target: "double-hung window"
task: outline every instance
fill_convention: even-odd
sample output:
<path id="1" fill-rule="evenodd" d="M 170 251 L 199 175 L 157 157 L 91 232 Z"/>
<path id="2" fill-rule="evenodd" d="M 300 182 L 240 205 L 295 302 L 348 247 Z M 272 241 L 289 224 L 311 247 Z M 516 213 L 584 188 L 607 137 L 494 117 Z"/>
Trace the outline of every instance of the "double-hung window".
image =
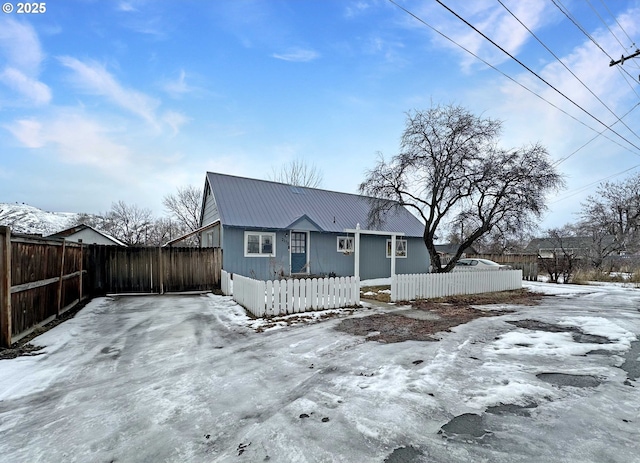
<path id="1" fill-rule="evenodd" d="M 396 239 L 396 252 L 395 254 L 396 258 L 407 258 L 407 241 L 403 239 Z M 386 239 L 386 257 L 389 258 L 391 257 L 391 239 Z"/>
<path id="2" fill-rule="evenodd" d="M 338 236 L 337 239 L 337 251 L 340 252 L 353 252 L 354 250 L 354 237 Z"/>
<path id="3" fill-rule="evenodd" d="M 253 232 L 245 232 L 244 239 L 244 248 L 245 250 L 244 257 L 275 257 L 275 233 Z"/>

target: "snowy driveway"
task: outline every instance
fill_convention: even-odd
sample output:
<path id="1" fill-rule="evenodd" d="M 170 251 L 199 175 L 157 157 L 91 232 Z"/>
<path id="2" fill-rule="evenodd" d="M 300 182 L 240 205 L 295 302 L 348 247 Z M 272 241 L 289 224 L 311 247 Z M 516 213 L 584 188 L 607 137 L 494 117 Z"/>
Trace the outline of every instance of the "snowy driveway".
<path id="1" fill-rule="evenodd" d="M 640 462 L 640 387 L 638 366 L 640 323 L 640 290 L 611 287 L 560 287 L 538 284 L 535 288 L 558 293 L 535 307 L 513 306 L 514 314 L 477 319 L 440 336 L 440 342 L 377 343 L 334 330 L 339 319 L 255 333 L 242 309 L 226 297 L 210 296 L 121 297 L 94 300 L 75 317 L 32 341 L 46 347 L 43 355 L 0 361 L 0 454 L 5 462 L 382 462 Z M 376 311 L 363 309 L 356 317 Z"/>

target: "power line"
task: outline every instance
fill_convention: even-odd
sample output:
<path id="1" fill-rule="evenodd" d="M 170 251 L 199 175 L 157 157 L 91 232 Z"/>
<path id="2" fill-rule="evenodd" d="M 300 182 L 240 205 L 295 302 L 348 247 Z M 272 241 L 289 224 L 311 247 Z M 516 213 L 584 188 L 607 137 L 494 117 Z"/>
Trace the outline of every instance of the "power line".
<path id="1" fill-rule="evenodd" d="M 633 134 L 637 137 L 640 138 L 621 118 L 617 116 L 613 110 L 603 101 L 567 66 L 565 64 L 551 49 L 538 38 L 536 34 L 527 27 L 501 0 L 497 0 L 509 14 L 521 24 L 543 47 L 580 83 L 588 91 L 620 122 Z"/>
<path id="2" fill-rule="evenodd" d="M 563 201 L 579 194 L 589 189 L 593 186 L 601 183 L 605 181 L 623 174 L 640 167 L 640 164 L 638 164 L 622 171 L 608 176 L 584 186 L 576 190 L 571 194 L 555 200 L 550 202 L 549 204 L 554 204 L 558 202 Z"/>
<path id="3" fill-rule="evenodd" d="M 631 48 L 635 48 L 635 43 L 627 33 L 625 29 L 622 26 L 617 19 L 617 18 L 611 11 L 606 4 L 604 0 L 600 0 L 600 1 L 609 14 L 614 20 L 620 29 L 625 35 L 631 44 Z"/>
<path id="4" fill-rule="evenodd" d="M 611 29 L 604 19 L 600 16 L 599 12 L 597 11 L 590 1 L 591 0 L 586 0 L 586 1 L 589 6 L 604 25 L 619 44 L 624 50 L 626 48 L 624 44 L 620 41 L 616 35 Z"/>
<path id="5" fill-rule="evenodd" d="M 623 136 L 609 127 L 603 122 L 595 116 L 590 113 L 568 97 L 554 86 L 543 78 L 521 61 L 511 54 L 490 38 L 446 5 L 440 0 L 434 0 L 470 27 L 488 41 L 536 77 L 568 101 L 601 125 L 607 128 L 623 140 L 638 150 L 640 150 L 638 146 L 628 140 Z"/>
<path id="6" fill-rule="evenodd" d="M 599 132 L 592 138 L 574 151 L 570 154 L 565 157 L 560 159 L 553 164 L 554 167 L 559 165 L 569 159 L 579 151 L 601 136 L 606 129 L 604 129 L 600 132 Z M 636 107 L 640 105 L 640 101 L 639 103 L 637 103 L 628 111 L 621 117 L 623 118 L 632 112 Z M 615 121 L 613 125 L 614 125 L 619 121 Z M 636 153 L 631 152 L 635 155 Z"/>
<path id="7" fill-rule="evenodd" d="M 543 101 L 588 129 L 597 133 L 613 143 L 635 155 L 640 156 L 639 152 L 635 152 L 628 147 L 621 144 L 603 133 L 608 127 L 604 131 L 599 132 L 574 116 L 516 80 L 491 64 L 473 52 L 449 37 L 406 8 L 398 4 L 393 0 L 387 0 L 400 9 L 450 42 L 474 57 L 512 82 Z"/>

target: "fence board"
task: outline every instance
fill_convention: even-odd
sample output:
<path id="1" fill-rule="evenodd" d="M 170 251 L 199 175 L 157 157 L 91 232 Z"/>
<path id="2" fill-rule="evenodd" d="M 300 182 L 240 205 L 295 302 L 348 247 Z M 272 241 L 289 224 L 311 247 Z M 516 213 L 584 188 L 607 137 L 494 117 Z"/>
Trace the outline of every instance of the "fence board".
<path id="1" fill-rule="evenodd" d="M 233 275 L 233 284 L 231 282 L 232 276 L 222 269 L 221 274 L 221 284 L 224 295 L 232 295 L 235 301 L 244 307 L 253 315 L 257 317 L 297 313 L 314 310 L 319 310 L 349 306 L 359 304 L 360 298 L 360 286 L 359 279 L 352 277 L 331 278 L 293 279 L 278 281 L 258 281 L 239 275 Z"/>
<path id="2" fill-rule="evenodd" d="M 440 274 L 436 273 L 424 274 L 396 275 L 392 277 L 391 290 L 391 301 L 410 300 L 414 299 L 443 297 L 455 295 L 470 294 L 518 289 L 522 287 L 522 270 L 502 270 L 496 271 L 456 272 Z"/>
<path id="3" fill-rule="evenodd" d="M 8 227 L 0 227 L 0 345 L 7 347 L 39 326 L 50 321 L 86 298 L 113 292 L 164 292 L 164 278 L 168 279 L 167 289 L 171 291 L 212 290 L 220 286 L 221 276 L 222 251 L 218 248 L 188 248 L 124 247 L 93 245 L 21 236 L 12 236 Z"/>

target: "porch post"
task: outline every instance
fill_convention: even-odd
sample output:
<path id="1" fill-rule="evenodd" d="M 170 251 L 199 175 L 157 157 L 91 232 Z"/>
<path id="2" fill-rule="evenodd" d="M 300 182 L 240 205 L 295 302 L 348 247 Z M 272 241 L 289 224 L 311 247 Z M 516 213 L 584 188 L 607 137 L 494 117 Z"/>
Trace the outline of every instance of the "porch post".
<path id="1" fill-rule="evenodd" d="M 391 257 L 390 255 L 391 261 L 391 277 L 395 276 L 396 272 L 396 235 L 392 233 L 391 238 Z"/>
<path id="2" fill-rule="evenodd" d="M 360 278 L 360 255 L 359 257 L 360 251 L 360 226 L 359 222 L 356 226 L 354 237 L 354 275 L 356 278 Z"/>

